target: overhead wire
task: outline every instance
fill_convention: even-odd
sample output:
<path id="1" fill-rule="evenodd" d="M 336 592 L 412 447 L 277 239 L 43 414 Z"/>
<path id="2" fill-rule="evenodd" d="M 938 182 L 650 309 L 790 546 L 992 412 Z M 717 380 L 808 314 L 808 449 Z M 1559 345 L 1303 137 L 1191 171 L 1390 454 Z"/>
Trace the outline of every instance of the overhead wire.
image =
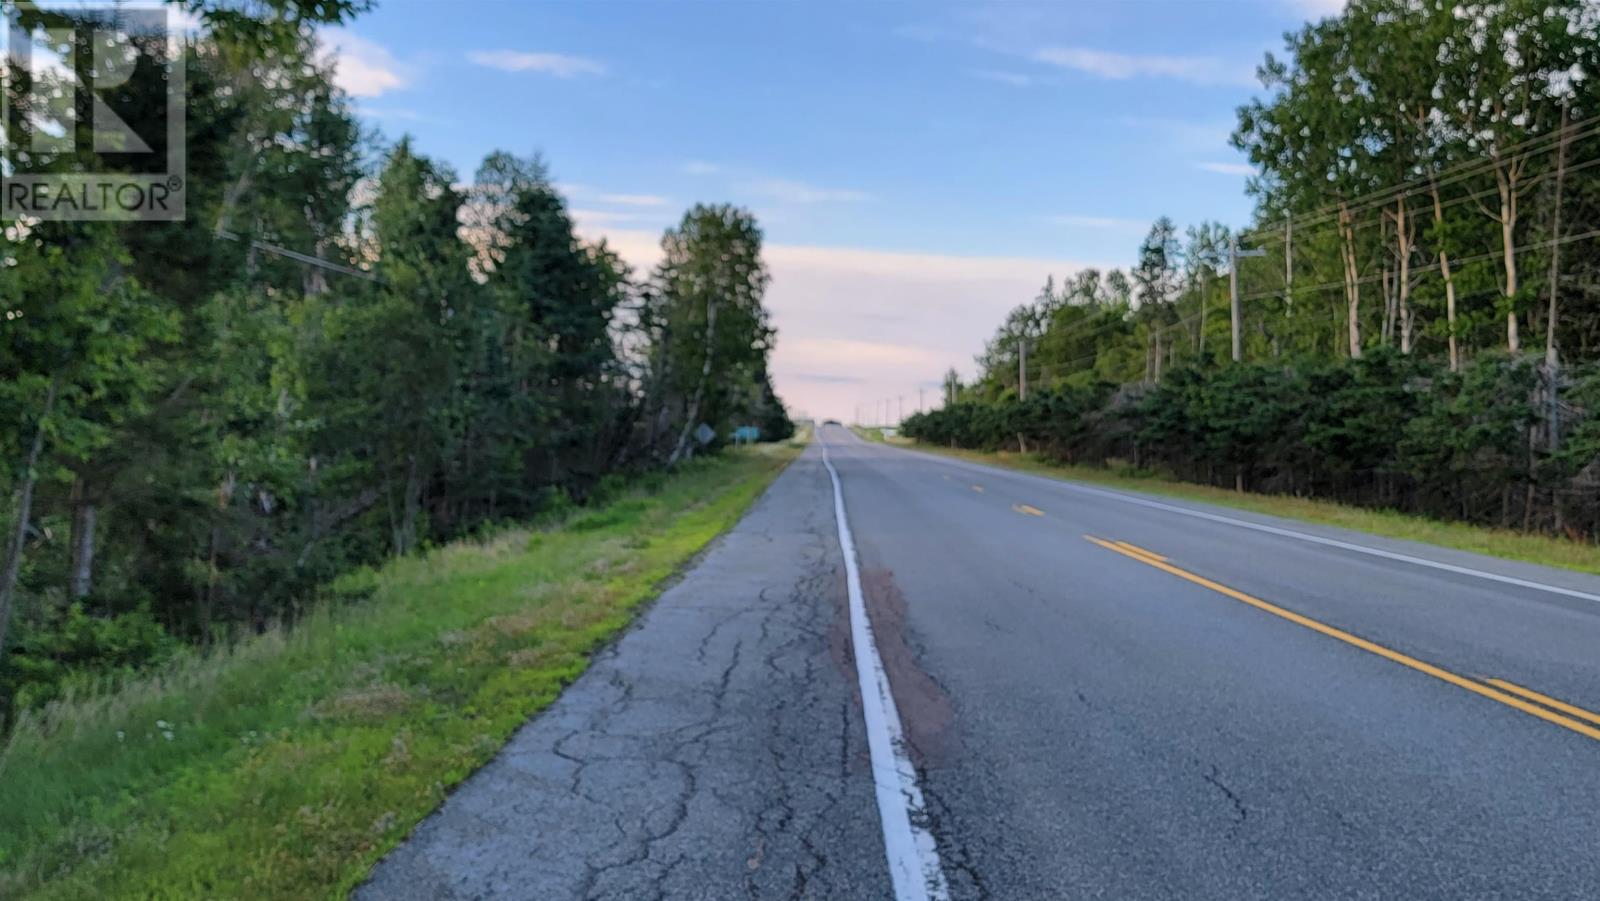
<path id="1" fill-rule="evenodd" d="M 297 261 L 305 264 L 383 284 L 383 280 L 373 273 L 330 261 L 320 257 L 303 253 L 256 239 L 246 239 L 235 233 L 220 228 L 215 231 L 216 236 L 225 240 L 245 242 L 254 249 Z"/>
<path id="2" fill-rule="evenodd" d="M 1443 168 L 1429 176 L 1416 176 L 1339 201 L 1332 202 L 1298 215 L 1294 214 L 1264 223 L 1240 234 L 1250 235 L 1282 230 L 1284 225 L 1307 225 L 1337 217 L 1342 209 L 1347 212 L 1365 211 L 1388 203 L 1403 195 L 1445 187 L 1465 178 L 1483 174 L 1506 162 L 1509 158 L 1552 150 L 1563 139 L 1569 142 L 1600 133 L 1600 117 L 1569 124 L 1566 129 L 1559 129 L 1498 149 L 1496 158 L 1467 160 Z"/>

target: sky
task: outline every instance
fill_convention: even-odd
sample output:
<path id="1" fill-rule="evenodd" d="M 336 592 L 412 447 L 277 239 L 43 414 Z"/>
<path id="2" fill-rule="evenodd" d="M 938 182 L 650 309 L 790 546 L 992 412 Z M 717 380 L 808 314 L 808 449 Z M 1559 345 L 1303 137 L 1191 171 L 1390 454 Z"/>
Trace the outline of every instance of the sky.
<path id="1" fill-rule="evenodd" d="M 1167 214 L 1181 227 L 1208 219 L 1241 225 L 1251 212 L 1246 159 L 1227 144 L 1237 107 L 1262 92 L 1254 71 L 1267 52 L 1281 51 L 1283 33 L 1338 9 L 1340 0 L 1140 0 L 1133 2 L 855 3 L 381 0 L 376 9 L 321 37 L 360 115 L 390 139 L 409 133 L 420 151 L 452 165 L 465 182 L 491 150 L 543 155 L 584 237 L 607 240 L 642 274 L 657 259 L 660 234 L 696 202 L 730 202 L 751 209 L 763 228 L 772 280 L 766 301 L 779 335 L 771 363 L 775 387 L 794 413 L 850 421 L 935 404 L 944 371 L 975 372 L 974 358 L 1009 309 L 1035 298 L 1047 276 L 1130 265 L 1152 219 Z"/>

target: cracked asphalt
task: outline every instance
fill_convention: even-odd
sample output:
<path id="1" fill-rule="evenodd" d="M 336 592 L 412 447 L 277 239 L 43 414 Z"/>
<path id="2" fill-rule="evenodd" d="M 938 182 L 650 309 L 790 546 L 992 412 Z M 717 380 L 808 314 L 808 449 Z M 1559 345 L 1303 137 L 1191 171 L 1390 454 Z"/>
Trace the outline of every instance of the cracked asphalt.
<path id="1" fill-rule="evenodd" d="M 384 859 L 355 897 L 369 899 L 885 898 L 890 893 L 853 670 L 830 483 L 814 446 L 783 473 L 740 523 L 726 534 L 550 707 L 523 727 L 493 761 L 470 778 L 398 848 Z"/>
<path id="2" fill-rule="evenodd" d="M 1600 740 L 1234 599 L 1203 583 L 1229 587 L 1481 685 L 1501 679 L 1593 712 L 1600 710 L 1600 604 L 1131 504 L 1128 497 L 866 443 L 835 427 L 824 431 L 844 489 L 869 610 L 953 897 L 1001 899 L 1600 898 Z M 359 898 L 885 898 L 890 894 L 855 684 L 829 481 L 815 446 L 616 645 L 377 868 Z M 1164 498 L 1164 503 L 1597 595 L 1600 579 Z M 1163 555 L 1191 579 L 1084 539 L 1085 533 Z"/>

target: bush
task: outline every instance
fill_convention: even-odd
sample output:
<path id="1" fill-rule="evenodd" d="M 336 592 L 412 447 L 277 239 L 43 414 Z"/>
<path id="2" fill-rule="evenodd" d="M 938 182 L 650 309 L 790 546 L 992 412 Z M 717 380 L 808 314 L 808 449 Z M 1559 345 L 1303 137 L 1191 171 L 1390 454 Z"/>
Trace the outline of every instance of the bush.
<path id="1" fill-rule="evenodd" d="M 43 619 L 17 624 L 16 642 L 9 650 L 5 667 L 0 668 L 0 695 L 11 702 L 4 712 L 9 723 L 15 709 L 36 706 L 60 696 L 68 685 L 108 681 L 170 657 L 182 644 L 164 630 L 145 608 L 108 616 L 88 614 L 82 604 L 75 603 Z"/>
<path id="2" fill-rule="evenodd" d="M 1600 534 L 1600 415 L 1600 372 L 1566 383 L 1559 389 L 1560 441 L 1553 441 L 1546 421 L 1552 407 L 1549 380 L 1536 360 L 1489 354 L 1478 356 L 1459 374 L 1380 347 L 1357 360 L 1314 360 L 1205 369 L 1180 368 L 1155 385 L 1115 391 L 1105 384 L 1039 390 L 1020 402 L 1013 395 L 988 403 L 965 401 L 907 418 L 902 433 L 919 441 L 976 450 L 1027 449 L 1061 462 L 1103 465 L 1114 459 L 1139 471 L 1159 469 L 1190 481 L 1300 495 L 1494 525 L 1553 531 L 1588 539 Z"/>

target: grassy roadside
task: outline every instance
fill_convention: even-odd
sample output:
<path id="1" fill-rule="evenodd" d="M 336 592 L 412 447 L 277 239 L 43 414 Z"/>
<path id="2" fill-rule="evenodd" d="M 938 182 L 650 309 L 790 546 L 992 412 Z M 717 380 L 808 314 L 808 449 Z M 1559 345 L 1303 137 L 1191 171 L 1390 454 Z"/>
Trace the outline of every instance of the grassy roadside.
<path id="1" fill-rule="evenodd" d="M 1600 574 L 1600 549 L 1589 545 L 1551 537 L 1428 519 L 1389 511 L 1365 509 L 1331 502 L 1283 496 L 1245 493 L 1154 477 L 1127 475 L 1110 470 L 1053 463 L 1031 454 L 1023 455 L 1012 452 L 981 452 L 945 448 L 903 439 L 888 442 L 951 457 L 1062 479 L 1210 503 L 1245 510 L 1480 553 L 1501 558 Z"/>
<path id="2" fill-rule="evenodd" d="M 871 442 L 907 445 L 911 444 L 910 439 L 886 436 L 884 428 L 880 427 L 850 426 L 851 431 L 863 439 Z"/>
<path id="3" fill-rule="evenodd" d="M 798 440 L 699 462 L 547 530 L 510 530 L 483 541 L 458 543 L 343 579 L 338 589 L 367 599 L 322 611 L 288 632 L 272 632 L 223 654 L 191 659 L 115 693 L 63 703 L 44 719 L 22 720 L 0 757 L 0 897 L 294 898 L 342 896 L 461 780 L 488 760 L 522 722 L 549 703 L 586 667 L 589 655 L 623 626 L 677 569 L 738 518 L 798 451 Z"/>

